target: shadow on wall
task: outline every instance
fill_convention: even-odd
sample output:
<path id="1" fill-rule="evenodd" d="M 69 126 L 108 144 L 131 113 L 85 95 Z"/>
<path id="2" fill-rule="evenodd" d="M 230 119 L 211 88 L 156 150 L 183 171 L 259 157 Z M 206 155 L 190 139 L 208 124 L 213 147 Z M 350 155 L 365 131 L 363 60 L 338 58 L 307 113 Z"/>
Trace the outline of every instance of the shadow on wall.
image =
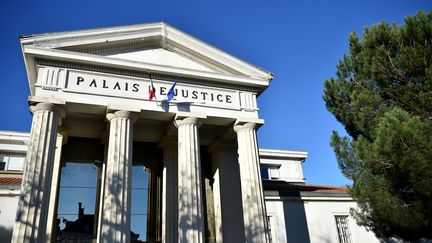
<path id="1" fill-rule="evenodd" d="M 291 200 L 287 201 L 284 201 L 283 205 L 284 211 L 285 224 L 287 237 L 287 242 L 306 242 L 304 243 L 310 242 L 309 233 L 306 217 L 304 205 L 301 200 Z"/>
<path id="2" fill-rule="evenodd" d="M 177 106 L 178 111 L 186 112 L 190 112 L 190 108 L 191 104 L 196 103 L 194 102 L 188 102 L 184 101 L 182 102 L 171 103 L 168 101 L 165 100 L 161 101 L 159 105 L 165 112 L 169 112 L 170 108 L 170 106 Z"/>
<path id="3" fill-rule="evenodd" d="M 13 229 L 11 228 L 6 228 L 2 226 L 0 226 L 0 242 L 11 242 L 12 238 L 12 233 Z"/>

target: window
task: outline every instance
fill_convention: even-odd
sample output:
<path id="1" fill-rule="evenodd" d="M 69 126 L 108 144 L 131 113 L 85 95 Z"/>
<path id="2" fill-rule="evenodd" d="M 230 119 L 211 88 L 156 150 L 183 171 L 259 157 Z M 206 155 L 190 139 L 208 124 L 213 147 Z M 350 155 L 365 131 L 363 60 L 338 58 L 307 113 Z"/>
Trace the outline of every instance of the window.
<path id="1" fill-rule="evenodd" d="M 68 162 L 61 169 L 61 175 L 59 193 L 57 215 L 58 219 L 57 224 L 57 230 L 56 234 L 57 242 L 92 242 L 96 235 L 96 224 L 95 216 L 98 205 L 97 196 L 99 171 L 93 163 L 85 162 Z"/>
<path id="2" fill-rule="evenodd" d="M 21 155 L 10 155 L 9 160 L 8 166 L 8 170 L 20 171 L 24 170 L 23 169 L 24 164 L 25 156 Z"/>
<path id="3" fill-rule="evenodd" d="M 131 243 L 143 242 L 161 242 L 162 232 L 162 174 L 162 150 L 159 150 L 156 143 L 134 142 L 133 160 L 132 167 L 131 196 Z"/>
<path id="4" fill-rule="evenodd" d="M 149 210 L 148 206 L 149 202 L 149 196 L 151 177 L 151 171 L 143 165 L 134 164 L 132 168 L 132 174 L 131 203 L 131 242 L 144 242 L 147 238 L 147 233 L 149 216 Z"/>
<path id="5" fill-rule="evenodd" d="M 16 154 L 0 154 L 0 170 L 13 171 L 22 171 L 24 166 L 25 156 L 26 155 Z"/>
<path id="6" fill-rule="evenodd" d="M 57 212 L 57 229 L 55 237 L 56 242 L 96 242 L 100 211 L 101 196 L 106 185 L 103 184 L 104 165 L 103 161 L 106 150 L 105 146 L 97 139 L 69 137 L 68 142 L 62 147 L 62 159 L 63 165 L 60 172 L 60 183 Z M 151 144 L 136 142 L 134 146 L 134 154 L 131 173 L 131 186 L 130 190 L 131 198 L 131 223 L 130 242 L 161 242 L 161 220 L 162 174 L 159 159 L 162 154 L 156 153 L 158 144 Z M 147 158 L 148 154 L 155 156 Z"/>
<path id="7" fill-rule="evenodd" d="M 53 238 L 58 242 L 77 242 L 90 243 L 96 240 L 100 206 L 100 201 L 102 182 L 103 168 L 104 148 L 99 139 L 69 137 L 67 142 L 62 148 L 60 175 L 58 187 L 56 220 L 53 232 Z"/>
<path id="8" fill-rule="evenodd" d="M 337 230 L 338 234 L 339 242 L 342 243 L 350 243 L 351 241 L 351 234 L 349 228 L 348 219 L 348 215 L 336 215 L 335 217 Z"/>
<path id="9" fill-rule="evenodd" d="M 280 178 L 280 174 L 279 167 L 274 166 L 264 165 L 265 166 L 261 166 L 261 176 L 263 180 L 276 180 Z"/>

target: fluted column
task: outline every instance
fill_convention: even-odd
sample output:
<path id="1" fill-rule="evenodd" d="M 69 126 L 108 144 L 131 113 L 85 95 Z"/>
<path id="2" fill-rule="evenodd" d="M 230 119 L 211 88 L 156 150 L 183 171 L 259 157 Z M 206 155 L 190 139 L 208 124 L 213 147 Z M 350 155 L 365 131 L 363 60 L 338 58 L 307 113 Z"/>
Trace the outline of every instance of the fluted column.
<path id="1" fill-rule="evenodd" d="M 246 123 L 238 123 L 233 127 L 237 134 L 238 146 L 238 155 L 240 171 L 244 224 L 245 230 L 245 242 L 268 242 L 266 212 L 261 181 L 258 148 L 256 134 L 256 124 L 248 122 Z"/>
<path id="2" fill-rule="evenodd" d="M 57 227 L 59 226 L 57 221 L 58 217 L 57 211 L 58 205 L 58 198 L 60 186 L 60 176 L 61 172 L 62 164 L 61 158 L 62 146 L 67 143 L 68 137 L 67 132 L 67 128 L 63 127 L 59 127 L 57 134 L 55 154 L 54 158 L 53 171 L 51 186 L 50 200 L 48 212 L 48 217 L 47 221 L 48 225 L 47 232 L 49 238 L 51 242 L 55 241 Z"/>
<path id="3" fill-rule="evenodd" d="M 102 207 L 101 230 L 99 237 L 99 242 L 130 242 L 130 220 L 131 198 L 130 190 L 131 186 L 131 177 L 133 133 L 133 123 L 135 119 L 135 114 L 128 111 L 117 111 L 106 115 L 110 123 L 108 151 L 107 155 L 103 205 Z"/>
<path id="4" fill-rule="evenodd" d="M 242 208 L 242 197 L 240 185 L 241 184 L 240 177 L 237 150 L 237 144 L 235 140 L 216 140 L 209 147 L 209 151 L 212 156 L 213 182 L 213 193 L 215 217 L 216 243 L 231 243 L 244 242 L 244 230 Z"/>
<path id="5" fill-rule="evenodd" d="M 107 161 L 108 155 L 109 133 L 110 123 L 106 124 L 106 130 L 102 132 L 100 141 L 104 146 L 104 155 L 102 164 L 100 167 L 100 182 L 99 191 L 97 195 L 98 200 L 97 201 L 96 200 L 98 209 L 97 210 L 97 214 L 95 211 L 95 216 L 94 220 L 97 220 L 96 233 L 97 242 L 99 243 L 102 230 L 102 221 L 105 193 L 104 193 L 106 174 L 106 170 L 107 166 L 105 162 Z"/>
<path id="6" fill-rule="evenodd" d="M 50 194 L 57 137 L 57 131 L 61 118 L 64 117 L 64 110 L 59 106 L 49 103 L 41 103 L 30 107 L 33 114 L 33 118 L 29 144 L 25 162 L 25 167 L 22 184 L 12 242 L 20 243 L 25 242 L 44 242 L 49 241 L 49 235 L 47 234 L 48 216 L 49 205 L 51 196 L 56 196 Z"/>
<path id="7" fill-rule="evenodd" d="M 178 233 L 177 221 L 178 213 L 178 187 L 177 189 L 178 181 L 178 167 L 177 163 L 178 159 L 178 143 L 176 137 L 164 137 L 161 141 L 159 145 L 163 148 L 163 170 L 162 209 L 162 242 L 165 243 L 176 242 Z"/>
<path id="8" fill-rule="evenodd" d="M 176 117 L 175 124 L 178 129 L 178 242 L 192 242 L 197 243 L 204 242 L 204 218 L 201 172 L 199 137 L 198 133 L 199 119 L 195 117 Z"/>

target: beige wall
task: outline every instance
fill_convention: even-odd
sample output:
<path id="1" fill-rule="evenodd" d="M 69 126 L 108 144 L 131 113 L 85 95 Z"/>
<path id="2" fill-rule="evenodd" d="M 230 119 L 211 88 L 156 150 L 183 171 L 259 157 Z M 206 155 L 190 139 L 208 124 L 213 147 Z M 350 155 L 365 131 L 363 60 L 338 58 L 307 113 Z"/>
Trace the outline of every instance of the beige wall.
<path id="1" fill-rule="evenodd" d="M 305 197 L 301 197 L 283 198 L 285 199 L 267 197 L 266 200 L 267 213 L 270 219 L 272 234 L 272 242 L 280 243 L 303 242 L 319 243 L 323 242 L 330 243 L 339 243 L 335 219 L 335 215 L 349 215 L 350 207 L 356 207 L 356 203 L 351 200 L 347 200 L 347 198 L 329 197 L 322 196 L 310 198 Z M 358 226 L 353 218 L 349 216 L 349 228 L 351 232 L 351 241 L 360 243 L 365 242 L 371 243 L 379 242 L 372 231 L 368 231 L 363 227 Z"/>
<path id="2" fill-rule="evenodd" d="M 12 235 L 13 228 L 15 221 L 16 212 L 18 204 L 19 191 L 16 190 L 18 193 L 16 193 L 6 189 L 0 189 L 0 242 L 10 242 Z"/>
<path id="3" fill-rule="evenodd" d="M 305 200 L 304 204 L 309 230 L 309 235 L 311 242 L 338 242 L 338 238 L 335 219 L 335 215 L 349 215 L 350 207 L 356 207 L 356 203 L 353 201 L 319 201 Z M 353 242 L 366 242 L 370 243 L 379 242 L 372 231 L 366 231 L 366 228 L 358 226 L 353 218 L 349 216 L 349 225 L 351 232 Z"/>

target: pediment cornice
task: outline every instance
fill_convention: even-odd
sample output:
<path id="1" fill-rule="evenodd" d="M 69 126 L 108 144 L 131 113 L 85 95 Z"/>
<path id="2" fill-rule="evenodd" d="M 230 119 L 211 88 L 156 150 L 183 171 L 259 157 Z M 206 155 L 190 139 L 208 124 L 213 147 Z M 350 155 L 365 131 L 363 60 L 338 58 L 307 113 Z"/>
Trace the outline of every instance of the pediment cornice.
<path id="1" fill-rule="evenodd" d="M 20 38 L 31 88 L 37 76 L 36 59 L 76 63 L 82 62 L 97 65 L 107 65 L 113 68 L 129 69 L 135 71 L 142 71 L 149 69 L 154 72 L 170 75 L 182 74 L 192 78 L 207 79 L 217 82 L 230 83 L 240 82 L 239 85 L 246 85 L 263 90 L 267 87 L 272 77 L 271 73 L 239 59 L 201 41 L 164 23 L 154 23 L 86 30 L 70 31 L 24 36 Z M 117 60 L 106 55 L 113 52 L 120 51 L 149 49 L 150 48 L 163 48 L 186 58 L 209 68 L 215 73 L 184 69 L 176 67 L 159 65 L 148 63 L 125 60 Z"/>

